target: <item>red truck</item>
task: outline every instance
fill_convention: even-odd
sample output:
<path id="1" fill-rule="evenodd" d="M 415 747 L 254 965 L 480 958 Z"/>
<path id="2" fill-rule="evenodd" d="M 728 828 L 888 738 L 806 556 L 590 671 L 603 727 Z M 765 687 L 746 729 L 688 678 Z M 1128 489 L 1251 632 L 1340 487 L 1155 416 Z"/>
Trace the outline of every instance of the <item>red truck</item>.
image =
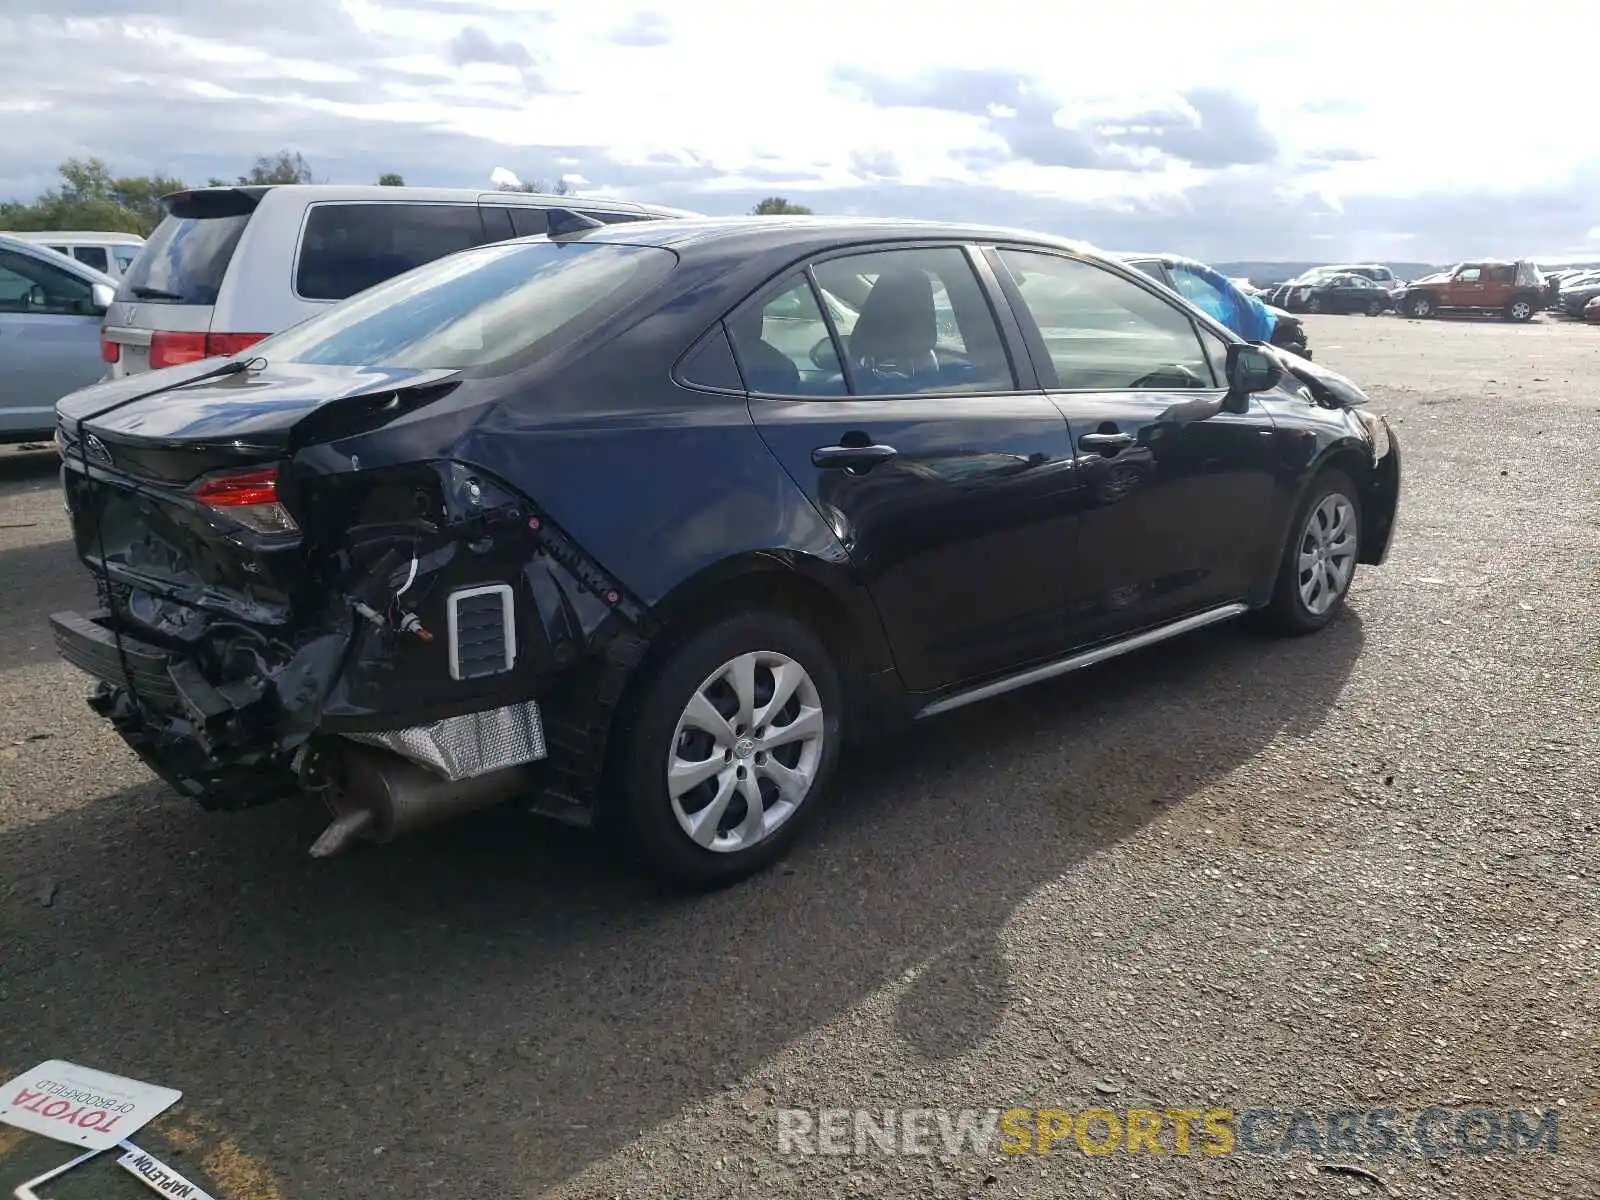
<path id="1" fill-rule="evenodd" d="M 1536 265 L 1530 261 L 1480 260 L 1460 263 L 1448 270 L 1424 277 L 1396 289 L 1392 294 L 1396 309 L 1404 315 L 1416 318 L 1428 318 L 1444 313 L 1469 313 L 1500 316 L 1509 321 L 1528 322 L 1543 305 L 1544 281 Z"/>

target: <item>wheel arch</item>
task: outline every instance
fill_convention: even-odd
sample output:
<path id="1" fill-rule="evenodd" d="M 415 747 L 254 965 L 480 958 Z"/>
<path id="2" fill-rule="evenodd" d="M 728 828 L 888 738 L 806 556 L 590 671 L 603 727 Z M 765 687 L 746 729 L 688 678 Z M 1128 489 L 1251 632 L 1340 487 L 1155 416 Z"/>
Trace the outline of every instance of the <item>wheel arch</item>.
<path id="1" fill-rule="evenodd" d="M 895 670 L 891 649 L 878 612 L 864 586 L 854 580 L 846 567 L 797 551 L 752 551 L 722 559 L 679 583 L 651 609 L 658 628 L 633 679 L 646 678 L 651 664 L 678 643 L 719 616 L 762 607 L 784 612 L 804 622 L 826 644 L 846 690 L 846 730 L 860 730 L 872 695 L 872 682 Z"/>
<path id="2" fill-rule="evenodd" d="M 1357 487 L 1361 518 L 1359 563 L 1379 566 L 1386 558 L 1398 500 L 1398 452 L 1392 444 L 1388 454 L 1374 461 L 1372 447 L 1355 439 L 1342 439 L 1328 447 L 1312 464 L 1305 476 L 1291 511 L 1295 512 L 1318 479 L 1335 470 L 1344 473 Z"/>

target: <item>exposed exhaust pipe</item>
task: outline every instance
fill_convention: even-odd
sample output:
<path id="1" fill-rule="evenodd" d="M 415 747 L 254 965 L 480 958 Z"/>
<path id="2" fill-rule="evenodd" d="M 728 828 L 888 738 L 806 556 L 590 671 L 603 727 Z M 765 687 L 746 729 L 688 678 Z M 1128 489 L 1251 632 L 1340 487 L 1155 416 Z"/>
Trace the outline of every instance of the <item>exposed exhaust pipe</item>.
<path id="1" fill-rule="evenodd" d="M 528 789 L 527 767 L 512 767 L 452 782 L 389 751 L 352 744 L 344 749 L 345 787 L 331 791 L 328 802 L 335 819 L 309 849 L 313 857 L 329 857 L 342 851 L 357 839 L 385 843 L 403 834 L 503 802 Z"/>

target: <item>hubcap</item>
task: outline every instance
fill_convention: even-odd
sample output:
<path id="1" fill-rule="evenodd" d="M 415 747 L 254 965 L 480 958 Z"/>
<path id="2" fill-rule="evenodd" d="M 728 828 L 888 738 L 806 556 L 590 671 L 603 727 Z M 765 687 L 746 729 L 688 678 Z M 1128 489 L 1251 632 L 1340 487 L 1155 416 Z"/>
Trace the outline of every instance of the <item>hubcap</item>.
<path id="1" fill-rule="evenodd" d="M 667 784 L 674 815 L 684 832 L 700 847 L 717 852 L 742 851 L 770 837 L 807 798 L 823 755 L 825 735 L 820 695 L 814 681 L 798 662 L 776 651 L 755 651 L 729 661 L 701 682 L 680 716 L 667 759 Z"/>
<path id="2" fill-rule="evenodd" d="M 1518 302 L 1513 305 L 1512 313 L 1514 317 L 1519 320 L 1524 319 L 1529 315 L 1530 309 L 1527 303 L 1523 302 Z"/>
<path id="3" fill-rule="evenodd" d="M 1353 574 L 1357 551 L 1357 537 L 1353 505 L 1344 495 L 1333 493 L 1324 498 L 1309 515 L 1299 545 L 1298 580 L 1301 599 L 1310 613 L 1319 616 L 1327 612 L 1345 592 Z"/>

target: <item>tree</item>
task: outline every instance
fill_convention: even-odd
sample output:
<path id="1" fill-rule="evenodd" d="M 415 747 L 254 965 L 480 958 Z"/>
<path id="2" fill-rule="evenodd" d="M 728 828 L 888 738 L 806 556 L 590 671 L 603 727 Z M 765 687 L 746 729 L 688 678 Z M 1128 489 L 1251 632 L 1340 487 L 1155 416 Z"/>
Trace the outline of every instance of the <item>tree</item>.
<path id="1" fill-rule="evenodd" d="M 238 176 L 238 183 L 248 185 L 305 184 L 314 181 L 310 166 L 299 152 L 284 149 L 271 156 L 258 156 L 248 174 Z"/>
<path id="2" fill-rule="evenodd" d="M 751 215 L 811 215 L 814 211 L 808 207 L 792 203 L 783 197 L 773 196 L 762 200 L 750 210 Z"/>
<path id="3" fill-rule="evenodd" d="M 390 172 L 379 175 L 377 182 L 379 186 L 384 186 L 401 187 L 406 186 L 402 174 Z"/>
<path id="4" fill-rule="evenodd" d="M 504 183 L 497 185 L 497 190 L 565 196 L 576 195 L 576 189 L 567 179 L 559 179 L 552 185 L 537 179 L 514 184 Z"/>

